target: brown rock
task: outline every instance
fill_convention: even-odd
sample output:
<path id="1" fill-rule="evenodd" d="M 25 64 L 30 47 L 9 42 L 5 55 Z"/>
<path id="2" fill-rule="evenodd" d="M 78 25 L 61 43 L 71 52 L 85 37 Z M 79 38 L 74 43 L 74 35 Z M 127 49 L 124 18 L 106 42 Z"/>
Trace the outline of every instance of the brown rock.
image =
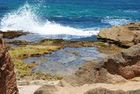
<path id="1" fill-rule="evenodd" d="M 116 44 L 123 47 L 129 47 L 134 45 L 140 43 L 140 23 L 130 23 L 130 24 L 122 26 L 115 26 L 111 28 L 100 30 L 102 31 L 98 34 L 98 38 L 102 40 L 107 42 Z"/>
<path id="2" fill-rule="evenodd" d="M 140 76 L 140 44 L 136 44 L 138 45 L 133 46 L 130 48 L 118 54 L 111 56 L 108 57 L 104 63 L 104 67 L 111 73 L 114 74 L 118 74 L 122 76 L 127 79 L 130 79 L 135 77 Z"/>
<path id="3" fill-rule="evenodd" d="M 16 83 L 16 76 L 14 70 L 14 66 L 11 62 L 11 60 L 10 56 L 8 52 L 4 46 L 4 44 L 2 38 L 0 38 L 0 94 L 18 94 L 18 91 Z"/>
<path id="4" fill-rule="evenodd" d="M 88 62 L 83 66 L 71 77 L 65 78 L 66 81 L 73 85 L 81 85 L 85 84 L 100 83 L 111 83 L 116 81 L 117 83 L 120 79 L 120 81 L 125 81 L 125 79 L 130 79 L 135 77 L 139 77 L 140 75 L 140 43 L 136 45 L 129 48 L 130 49 L 125 50 L 120 53 L 113 55 L 109 56 L 102 61 L 98 62 L 92 61 L 93 62 Z M 120 77 L 121 76 L 123 77 Z M 114 79 L 115 78 L 117 79 Z"/>
<path id="5" fill-rule="evenodd" d="M 11 39 L 16 38 L 20 36 L 28 34 L 27 32 L 19 31 L 5 31 L 7 32 L 0 31 L 0 34 L 4 35 L 3 36 L 3 38 Z"/>

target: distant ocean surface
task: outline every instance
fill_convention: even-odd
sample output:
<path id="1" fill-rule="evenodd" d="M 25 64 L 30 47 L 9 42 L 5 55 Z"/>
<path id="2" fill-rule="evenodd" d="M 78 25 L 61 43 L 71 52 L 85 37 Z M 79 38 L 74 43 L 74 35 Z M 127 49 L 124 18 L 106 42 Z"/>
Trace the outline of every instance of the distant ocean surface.
<path id="1" fill-rule="evenodd" d="M 99 30 L 99 29 L 113 26 L 114 25 L 119 25 L 126 24 L 130 22 L 135 22 L 140 21 L 140 0 L 0 0 L 0 29 L 3 30 L 21 30 L 28 31 L 33 33 L 37 33 L 41 35 L 53 36 L 58 35 L 68 35 L 72 37 L 70 38 L 81 37 L 87 37 L 98 34 Z"/>

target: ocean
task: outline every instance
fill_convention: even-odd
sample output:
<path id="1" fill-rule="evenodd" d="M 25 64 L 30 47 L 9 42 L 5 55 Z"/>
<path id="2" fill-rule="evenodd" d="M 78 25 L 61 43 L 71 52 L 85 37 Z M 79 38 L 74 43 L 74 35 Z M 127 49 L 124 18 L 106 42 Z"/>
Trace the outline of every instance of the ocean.
<path id="1" fill-rule="evenodd" d="M 6 31 L 7 30 L 21 30 L 26 31 L 40 35 L 53 36 L 62 35 L 62 38 L 67 39 L 86 37 L 91 37 L 89 36 L 97 35 L 100 29 L 105 28 L 107 28 L 116 25 L 121 25 L 126 24 L 130 22 L 136 22 L 140 21 L 140 0 L 0 0 L 0 30 Z"/>

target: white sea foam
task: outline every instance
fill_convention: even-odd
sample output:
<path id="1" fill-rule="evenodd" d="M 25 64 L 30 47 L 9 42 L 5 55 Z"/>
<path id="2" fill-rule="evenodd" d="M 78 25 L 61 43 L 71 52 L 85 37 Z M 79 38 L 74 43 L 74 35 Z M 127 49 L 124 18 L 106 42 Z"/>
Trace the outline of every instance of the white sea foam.
<path id="1" fill-rule="evenodd" d="M 16 11 L 12 11 L 12 12 L 5 15 L 1 21 L 1 24 L 0 29 L 4 31 L 11 30 L 22 30 L 27 31 L 33 33 L 37 33 L 43 35 L 69 35 L 80 36 L 85 37 L 94 35 L 98 34 L 99 31 L 97 30 L 87 30 L 79 29 L 67 26 L 64 26 L 58 23 L 47 21 L 49 20 L 43 21 L 42 22 L 39 18 L 39 16 L 37 16 L 35 11 L 33 10 L 33 6 L 32 8 L 27 2 L 26 4 L 17 10 Z"/>
<path id="2" fill-rule="evenodd" d="M 114 26 L 126 24 L 132 21 L 130 20 L 129 20 L 122 18 L 117 18 L 105 17 L 102 21 L 103 23 L 107 23 L 113 26 L 116 25 Z"/>

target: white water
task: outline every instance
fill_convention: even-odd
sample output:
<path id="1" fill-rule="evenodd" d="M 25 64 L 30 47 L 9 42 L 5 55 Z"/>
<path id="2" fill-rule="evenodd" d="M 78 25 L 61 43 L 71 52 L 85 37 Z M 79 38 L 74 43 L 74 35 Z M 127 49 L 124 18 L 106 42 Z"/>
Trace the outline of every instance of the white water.
<path id="1" fill-rule="evenodd" d="M 105 17 L 102 21 L 102 23 L 108 23 L 113 26 L 116 26 L 126 24 L 132 21 L 130 20 L 129 20 L 121 18 L 120 19 L 118 18 L 113 18 L 106 16 L 108 17 Z"/>
<path id="2" fill-rule="evenodd" d="M 17 10 L 16 11 L 12 11 L 12 12 L 5 15 L 1 21 L 1 24 L 0 29 L 4 31 L 11 30 L 20 30 L 27 31 L 33 33 L 37 33 L 41 35 L 71 35 L 85 37 L 94 35 L 98 34 L 99 31 L 97 30 L 87 30 L 79 29 L 67 26 L 64 26 L 54 22 L 47 21 L 47 20 L 42 22 L 41 20 L 40 22 L 38 15 L 37 17 L 36 12 L 33 11 L 33 7 L 31 7 L 27 2 L 26 4 Z"/>

